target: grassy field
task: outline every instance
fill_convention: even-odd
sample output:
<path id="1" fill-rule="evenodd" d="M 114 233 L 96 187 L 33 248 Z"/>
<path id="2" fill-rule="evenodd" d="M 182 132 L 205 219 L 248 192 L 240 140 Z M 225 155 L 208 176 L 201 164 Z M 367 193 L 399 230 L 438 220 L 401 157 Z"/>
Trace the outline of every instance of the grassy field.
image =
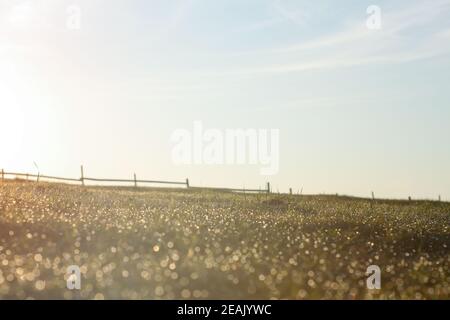
<path id="1" fill-rule="evenodd" d="M 344 197 L 322 196 L 247 195 L 208 191 L 96 188 L 42 183 L 10 182 L 0 183 L 0 299 L 11 299 L 267 299 L 448 299 L 450 290 L 450 204 L 424 201 L 377 201 Z M 374 263 L 382 269 L 382 290 L 367 290 L 365 269 Z M 66 270 L 69 265 L 79 265 L 82 273 L 81 291 L 66 289 Z"/>

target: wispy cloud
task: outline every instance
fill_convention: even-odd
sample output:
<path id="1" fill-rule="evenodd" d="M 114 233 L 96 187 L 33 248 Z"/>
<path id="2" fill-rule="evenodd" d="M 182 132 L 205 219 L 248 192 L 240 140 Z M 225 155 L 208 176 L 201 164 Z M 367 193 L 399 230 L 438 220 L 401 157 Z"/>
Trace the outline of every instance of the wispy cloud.
<path id="1" fill-rule="evenodd" d="M 190 10 L 194 4 L 196 0 L 178 0 L 172 14 L 168 19 L 167 22 L 164 27 L 166 31 L 170 31 L 176 29 L 188 15 Z"/>
<path id="2" fill-rule="evenodd" d="M 293 23 L 302 25 L 307 23 L 308 18 L 309 20 L 309 15 L 308 15 L 306 10 L 301 9 L 297 10 L 288 9 L 280 0 L 273 0 L 271 3 L 271 7 L 277 15 Z"/>
<path id="3" fill-rule="evenodd" d="M 315 70 L 321 70 L 373 64 L 387 64 L 409 62 L 423 59 L 427 59 L 450 53 L 450 43 L 442 40 L 450 31 L 442 28 L 438 22 L 446 22 L 450 9 L 450 0 L 437 0 L 435 1 L 416 1 L 407 7 L 394 10 L 384 10 L 382 17 L 382 29 L 377 31 L 369 30 L 365 25 L 367 16 L 362 11 L 360 20 L 347 22 L 345 29 L 298 44 L 258 51 L 242 53 L 248 58 L 252 56 L 263 57 L 265 61 L 290 61 L 285 63 L 273 62 L 266 62 L 262 65 L 244 66 L 218 73 L 217 75 L 251 75 L 296 72 Z"/>

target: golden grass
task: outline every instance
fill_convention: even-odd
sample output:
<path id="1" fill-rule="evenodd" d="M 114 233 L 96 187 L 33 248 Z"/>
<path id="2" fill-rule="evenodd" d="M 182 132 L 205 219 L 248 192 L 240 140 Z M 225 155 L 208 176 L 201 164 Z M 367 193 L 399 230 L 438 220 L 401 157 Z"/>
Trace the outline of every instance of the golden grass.
<path id="1" fill-rule="evenodd" d="M 78 186 L 10 181 L 0 184 L 0 298 L 7 299 L 197 299 L 372 299 L 449 299 L 450 204 L 433 202 L 374 201 L 341 197 L 306 196 L 246 195 L 218 192 L 171 190 L 134 190 L 103 188 L 83 188 Z M 81 291 L 66 290 L 65 273 L 68 265 L 80 265 L 82 273 Z M 382 269 L 382 289 L 374 292 L 366 288 L 366 268 L 374 263 Z"/>

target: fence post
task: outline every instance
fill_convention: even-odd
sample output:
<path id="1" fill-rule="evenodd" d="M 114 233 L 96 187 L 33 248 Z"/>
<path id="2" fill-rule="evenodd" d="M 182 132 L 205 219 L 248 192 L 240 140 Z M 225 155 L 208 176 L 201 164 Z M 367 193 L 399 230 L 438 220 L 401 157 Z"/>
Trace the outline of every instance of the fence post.
<path id="1" fill-rule="evenodd" d="M 186 178 L 186 185 L 188 189 L 190 187 L 189 180 L 190 179 Z"/>
<path id="2" fill-rule="evenodd" d="M 81 176 L 80 180 L 82 184 L 83 187 L 85 185 L 84 180 L 84 169 L 82 164 L 81 166 Z"/>
<path id="3" fill-rule="evenodd" d="M 267 182 L 267 193 L 271 193 L 270 184 L 270 182 Z"/>
<path id="4" fill-rule="evenodd" d="M 290 195 L 292 195 L 292 188 L 290 188 L 289 191 Z"/>
<path id="5" fill-rule="evenodd" d="M 372 193 L 372 200 L 375 200 L 375 196 L 373 190 Z"/>
<path id="6" fill-rule="evenodd" d="M 441 202 L 441 195 L 439 195 L 438 200 L 439 198 L 439 202 Z"/>
<path id="7" fill-rule="evenodd" d="M 40 174 L 38 171 L 37 177 L 37 181 L 39 184 Z"/>
<path id="8" fill-rule="evenodd" d="M 137 187 L 137 180 L 135 172 L 134 175 L 134 186 Z"/>
<path id="9" fill-rule="evenodd" d="M 4 168 L 3 170 L 2 168 L 1 173 L 2 183 L 4 180 Z"/>

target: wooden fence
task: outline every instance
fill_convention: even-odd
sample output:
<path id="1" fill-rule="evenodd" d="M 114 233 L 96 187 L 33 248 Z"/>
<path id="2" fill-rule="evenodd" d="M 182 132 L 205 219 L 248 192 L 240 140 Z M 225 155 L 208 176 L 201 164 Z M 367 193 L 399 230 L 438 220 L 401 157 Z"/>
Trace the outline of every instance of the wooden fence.
<path id="1" fill-rule="evenodd" d="M 134 187 L 138 187 L 138 184 L 152 184 L 175 185 L 183 186 L 188 189 L 199 190 L 206 190 L 223 191 L 239 193 L 262 193 L 269 194 L 272 192 L 270 183 L 268 181 L 265 189 L 248 189 L 244 188 L 240 189 L 236 188 L 208 187 L 191 186 L 188 179 L 182 182 L 178 181 L 141 180 L 138 180 L 136 174 L 134 174 L 133 179 L 113 179 L 97 178 L 85 177 L 83 166 L 81 166 L 81 177 L 77 179 L 43 175 L 39 173 L 35 174 L 7 172 L 1 169 L 0 174 L 0 178 L 2 182 L 9 176 L 22 178 L 27 180 L 32 179 L 36 179 L 36 183 L 40 181 L 40 179 L 53 180 L 67 182 L 74 182 L 81 183 L 82 186 L 85 186 L 85 182 L 96 182 L 119 183 L 132 183 Z M 293 190 L 289 187 L 289 194 L 293 196 Z M 374 192 L 372 192 L 372 201 L 376 200 Z M 300 192 L 297 192 L 298 195 L 303 195 L 303 187 Z M 438 202 L 442 202 L 440 194 L 438 197 Z M 412 201 L 412 197 L 408 197 L 408 201 Z M 118 185 L 108 185 L 114 187 Z M 382 200 L 381 198 L 377 200 Z"/>
<path id="2" fill-rule="evenodd" d="M 213 187 L 195 187 L 191 186 L 188 179 L 182 182 L 176 181 L 147 180 L 138 180 L 136 174 L 134 174 L 133 179 L 118 179 L 98 178 L 86 177 L 84 174 L 84 169 L 81 165 L 81 177 L 77 179 L 75 178 L 70 178 L 42 175 L 40 173 L 34 174 L 25 173 L 7 172 L 2 169 L 1 172 L 1 181 L 5 181 L 5 177 L 14 177 L 29 180 L 34 178 L 37 183 L 42 179 L 49 180 L 53 180 L 67 182 L 77 182 L 84 186 L 86 182 L 94 182 L 117 183 L 130 183 L 134 185 L 134 187 L 138 187 L 138 184 L 152 184 L 175 185 L 183 186 L 189 189 L 201 189 L 233 192 L 256 193 L 271 193 L 270 183 L 267 183 L 266 189 L 245 189 Z M 117 186 L 116 184 L 111 186 Z"/>

